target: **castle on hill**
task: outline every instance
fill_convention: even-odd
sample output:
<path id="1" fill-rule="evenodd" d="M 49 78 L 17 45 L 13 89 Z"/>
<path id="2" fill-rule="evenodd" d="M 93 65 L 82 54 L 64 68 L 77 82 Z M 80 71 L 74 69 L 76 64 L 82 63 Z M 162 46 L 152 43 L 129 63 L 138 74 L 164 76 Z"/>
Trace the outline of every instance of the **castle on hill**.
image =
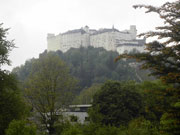
<path id="1" fill-rule="evenodd" d="M 119 31 L 120 30 L 114 28 L 114 25 L 112 28 L 108 29 L 106 28 L 97 30 L 93 29 L 89 29 L 88 25 L 79 29 L 71 30 L 70 30 L 64 33 L 60 33 L 59 35 L 49 34 L 47 36 L 47 51 L 53 51 L 62 50 L 60 51 L 65 52 L 67 51 L 71 48 L 76 48 L 92 46 L 96 48 L 101 47 L 109 51 L 116 51 L 120 54 L 124 53 L 125 52 L 129 52 L 135 49 L 140 52 L 143 52 L 144 50 L 145 39 L 136 39 L 137 33 L 136 27 L 135 25 L 131 25 L 129 30 Z"/>

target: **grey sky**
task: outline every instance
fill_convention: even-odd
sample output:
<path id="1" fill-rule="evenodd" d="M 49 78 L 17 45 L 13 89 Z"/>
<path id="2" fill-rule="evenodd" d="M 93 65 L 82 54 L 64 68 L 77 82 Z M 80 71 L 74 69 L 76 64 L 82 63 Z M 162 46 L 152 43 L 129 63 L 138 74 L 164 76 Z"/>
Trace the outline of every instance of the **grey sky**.
<path id="1" fill-rule="evenodd" d="M 12 66 L 7 68 L 12 70 L 12 67 L 18 66 L 24 64 L 25 60 L 29 59 L 33 57 L 38 57 L 39 53 L 41 53 L 47 48 L 46 37 L 47 33 L 54 33 L 56 34 L 64 32 L 71 29 L 75 29 L 80 28 L 86 25 L 93 29 L 106 28 L 111 28 L 113 24 L 117 29 L 121 30 L 128 29 L 130 25 L 136 25 L 137 27 L 138 33 L 145 32 L 150 30 L 154 30 L 154 26 L 162 25 L 162 22 L 157 15 L 153 13 L 149 14 L 145 14 L 143 9 L 139 9 L 135 10 L 131 5 L 140 4 L 148 4 L 156 6 L 159 6 L 168 1 L 174 1 L 172 0 L 0 0 L 0 23 L 4 23 L 3 27 L 10 28 L 8 38 L 10 39 L 14 39 L 15 43 L 18 48 L 14 49 L 10 55 L 10 59 L 12 60 Z"/>

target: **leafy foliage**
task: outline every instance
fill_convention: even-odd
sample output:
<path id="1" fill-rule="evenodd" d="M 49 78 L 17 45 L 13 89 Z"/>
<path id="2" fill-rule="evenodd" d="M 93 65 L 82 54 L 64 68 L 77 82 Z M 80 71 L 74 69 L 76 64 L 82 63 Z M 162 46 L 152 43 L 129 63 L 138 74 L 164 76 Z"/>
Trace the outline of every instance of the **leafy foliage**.
<path id="1" fill-rule="evenodd" d="M 8 57 L 11 50 L 15 47 L 13 41 L 11 41 L 7 40 L 7 31 L 10 29 L 4 29 L 2 26 L 2 22 L 0 25 L 0 69 L 2 65 L 6 64 L 10 65 L 10 61 Z"/>
<path id="2" fill-rule="evenodd" d="M 91 104 L 93 100 L 93 96 L 100 90 L 101 85 L 99 84 L 95 84 L 91 86 L 91 87 L 83 89 L 78 96 L 75 97 L 77 98 L 75 98 L 73 103 L 78 104 Z"/>
<path id="3" fill-rule="evenodd" d="M 77 49 L 73 48 L 63 54 L 61 51 L 54 52 L 50 52 L 56 54 L 64 61 L 65 61 L 70 69 L 70 74 L 75 77 L 79 80 L 79 86 L 80 84 L 79 92 L 85 88 L 92 86 L 92 84 L 104 83 L 105 81 L 110 79 L 115 80 L 129 80 L 142 81 L 140 80 L 139 80 L 139 76 L 143 79 L 141 80 L 145 80 L 152 79 L 147 77 L 147 71 L 138 71 L 137 68 L 139 67 L 134 67 L 129 64 L 136 61 L 132 60 L 123 61 L 125 60 L 123 60 L 116 63 L 114 62 L 114 58 L 118 57 L 118 52 L 106 51 L 105 49 L 101 48 L 95 48 L 91 47 L 85 48 L 82 47 Z M 21 82 L 24 82 L 30 73 L 32 69 L 32 65 L 34 60 L 36 59 L 32 59 L 27 61 L 24 65 L 20 67 L 17 67 L 12 71 L 17 74 L 18 77 Z M 40 57 L 44 57 L 49 54 L 45 51 L 44 53 L 40 54 Z"/>
<path id="4" fill-rule="evenodd" d="M 21 120 L 17 121 L 18 120 L 13 120 L 9 125 L 8 129 L 6 131 L 6 135 L 36 135 L 36 126 L 31 123 L 30 123 L 26 121 Z"/>
<path id="5" fill-rule="evenodd" d="M 7 37 L 6 37 L 8 29 L 6 29 L 2 28 L 2 24 L 0 24 L 0 134 L 4 134 L 6 129 L 7 129 L 10 122 L 14 119 L 23 119 L 26 114 L 26 105 L 20 93 L 19 86 L 18 88 L 18 83 L 14 75 L 5 70 L 2 70 L 1 67 L 3 65 L 8 64 L 9 66 L 10 62 L 8 56 L 10 52 L 14 47 L 14 45 L 12 41 L 7 40 Z"/>
<path id="6" fill-rule="evenodd" d="M 139 61 L 143 62 L 142 67 L 142 68 L 146 69 L 150 69 L 153 73 L 150 75 L 154 75 L 160 78 L 163 82 L 168 84 L 172 84 L 174 87 L 165 92 L 167 93 L 165 94 L 170 94 L 171 98 L 173 98 L 172 102 L 170 103 L 171 105 L 178 103 L 179 103 L 180 93 L 180 38 L 180 1 L 178 0 L 174 2 L 168 2 L 159 7 L 150 6 L 144 5 L 136 5 L 133 7 L 138 8 L 143 8 L 147 9 L 146 13 L 152 12 L 157 13 L 160 17 L 160 18 L 164 20 L 164 26 L 156 27 L 157 31 L 151 31 L 146 33 L 142 33 L 140 36 L 150 37 L 154 37 L 155 36 L 159 38 L 157 39 L 162 39 L 164 40 L 160 42 L 156 41 L 146 44 L 146 48 L 148 52 L 141 54 L 134 54 L 130 55 L 124 54 L 125 55 L 121 55 L 115 60 L 118 60 L 122 58 L 134 58 L 138 60 Z M 177 107 L 176 109 L 172 106 L 172 108 L 169 108 L 165 114 L 163 115 L 161 123 L 163 123 L 162 133 L 167 134 L 175 134 L 175 135 L 180 133 L 180 128 L 176 128 L 176 124 L 169 126 L 170 123 L 179 121 L 179 110 Z"/>
<path id="7" fill-rule="evenodd" d="M 15 91 L 12 89 L 7 89 L 2 91 L 1 90 L 0 97 L 0 111 L 1 109 L 0 116 L 0 134 L 3 134 L 5 130 L 8 126 L 10 122 L 14 119 L 20 119 L 24 118 L 25 114 L 27 113 L 26 110 L 26 106 L 21 96 L 17 90 L 16 88 Z"/>
<path id="8" fill-rule="evenodd" d="M 133 119 L 133 120 L 129 122 L 128 127 L 128 128 L 123 131 L 128 135 L 133 135 L 131 134 L 136 135 L 159 135 L 159 131 L 157 127 L 153 125 L 150 121 L 147 120 L 142 117 L 138 117 L 140 118 Z"/>
<path id="9" fill-rule="evenodd" d="M 62 134 L 63 135 L 83 135 L 81 126 L 77 125 L 72 125 L 74 126 L 69 126 L 71 127 L 65 130 L 64 131 Z"/>
<path id="10" fill-rule="evenodd" d="M 94 97 L 93 102 L 93 106 L 92 108 L 94 112 L 95 110 L 95 114 L 100 114 L 100 121 L 102 124 L 109 125 L 113 125 L 118 126 L 123 125 L 127 125 L 129 121 L 139 116 L 141 112 L 143 107 L 142 98 L 140 94 L 136 92 L 136 84 L 129 82 L 123 82 L 123 83 L 115 81 L 108 81 L 101 87 L 101 91 L 99 91 Z M 94 122 L 95 121 L 97 120 L 97 115 L 94 117 L 93 117 L 90 112 L 90 116 Z"/>
<path id="11" fill-rule="evenodd" d="M 118 127 L 107 125 L 109 126 L 104 125 L 100 125 L 96 123 L 91 123 L 87 125 L 80 125 L 78 124 L 72 125 L 61 134 L 64 135 L 159 135 L 158 129 L 157 128 L 153 126 L 151 122 L 146 120 L 142 118 L 137 118 L 129 123 L 128 127 L 120 126 L 122 127 Z"/>
<path id="12" fill-rule="evenodd" d="M 133 61 L 125 61 L 123 60 L 116 63 L 114 62 L 114 58 L 118 57 L 118 52 L 108 51 L 104 50 L 106 49 L 100 48 L 95 48 L 91 47 L 85 48 L 82 47 L 78 49 L 71 49 L 62 55 L 61 51 L 57 51 L 57 52 L 62 59 L 70 66 L 70 70 L 71 74 L 80 80 L 79 83 L 81 88 L 90 87 L 92 84 L 97 83 L 103 83 L 107 80 L 111 79 L 112 80 L 131 80 L 140 81 L 136 74 L 135 73 L 135 68 L 130 65 Z"/>
<path id="13" fill-rule="evenodd" d="M 180 68 L 180 58 L 179 54 L 180 50 L 180 33 L 180 23 L 179 19 L 180 13 L 180 2 L 176 0 L 176 2 L 169 3 L 169 2 L 166 3 L 160 7 L 156 7 L 143 5 L 137 5 L 133 7 L 137 8 L 141 8 L 143 7 L 147 9 L 147 13 L 152 12 L 159 14 L 160 18 L 164 20 L 165 26 L 157 27 L 155 28 L 160 31 L 143 33 L 139 36 L 152 37 L 156 36 L 160 39 L 164 39 L 165 41 L 160 43 L 157 41 L 151 42 L 145 45 L 148 52 L 140 54 L 133 54 L 129 55 L 125 54 L 126 55 L 121 55 L 115 60 L 118 60 L 125 57 L 128 58 L 135 58 L 139 61 L 143 61 L 144 62 L 142 66 L 142 68 L 146 69 L 150 69 L 152 71 L 152 75 L 154 75 L 158 77 L 166 83 L 179 84 L 180 71 L 179 66 Z"/>
<path id="14" fill-rule="evenodd" d="M 139 84 L 139 89 L 138 87 L 139 92 L 143 95 L 143 100 L 145 108 L 145 112 L 144 117 L 149 120 L 153 122 L 158 122 L 159 124 L 160 119 L 163 114 L 164 113 L 169 109 L 173 100 L 173 98 L 171 98 L 171 93 L 168 91 L 173 88 L 171 87 L 173 86 L 164 84 L 159 80 L 155 80 L 157 81 L 151 81 L 153 82 L 148 81 L 142 82 L 144 83 Z"/>
<path id="15" fill-rule="evenodd" d="M 58 122 L 58 116 L 61 112 L 61 110 L 64 106 L 69 104 L 71 102 L 72 98 L 72 93 L 75 88 L 76 82 L 74 78 L 70 76 L 68 70 L 66 66 L 57 55 L 51 54 L 49 54 L 44 57 L 41 57 L 35 61 L 34 62 L 32 66 L 32 70 L 30 75 L 25 85 L 26 87 L 26 96 L 28 100 L 32 106 L 35 112 L 38 112 L 40 116 L 40 122 L 45 125 L 46 130 L 48 130 L 50 134 L 54 134 L 55 130 L 55 129 L 54 125 L 57 120 Z"/>
<path id="16" fill-rule="evenodd" d="M 176 102 L 172 107 L 170 111 L 167 112 L 169 113 L 164 113 L 162 117 L 160 122 L 161 126 L 161 131 L 163 134 L 172 135 L 179 135 L 180 133 L 179 128 L 180 130 L 180 120 L 179 122 L 180 118 L 180 102 Z"/>

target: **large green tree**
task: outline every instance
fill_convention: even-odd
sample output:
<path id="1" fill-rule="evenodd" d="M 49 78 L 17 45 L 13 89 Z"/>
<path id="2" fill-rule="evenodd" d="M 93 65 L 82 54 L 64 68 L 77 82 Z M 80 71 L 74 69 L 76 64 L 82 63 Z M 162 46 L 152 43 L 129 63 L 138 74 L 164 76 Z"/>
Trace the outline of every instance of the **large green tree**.
<path id="1" fill-rule="evenodd" d="M 147 52 L 143 53 L 131 54 L 125 54 L 121 55 L 116 58 L 116 61 L 122 58 L 134 58 L 138 60 L 139 61 L 143 61 L 142 68 L 145 69 L 150 69 L 151 71 L 151 75 L 155 75 L 155 76 L 160 78 L 163 82 L 168 83 L 172 83 L 175 87 L 180 87 L 180 68 L 179 70 L 180 64 L 180 23 L 179 19 L 180 15 L 180 1 L 178 0 L 178 1 L 170 3 L 168 2 L 163 5 L 160 7 L 156 7 L 144 5 L 137 5 L 133 7 L 138 8 L 143 8 L 143 7 L 147 9 L 146 13 L 153 12 L 159 14 L 160 18 L 164 20 L 165 25 L 163 26 L 156 27 L 157 31 L 152 31 L 145 33 L 140 34 L 139 36 L 152 37 L 158 37 L 158 39 L 162 39 L 164 40 L 160 42 L 156 41 L 150 42 L 146 44 L 146 48 Z M 180 96 L 178 88 L 174 93 L 177 97 L 179 94 Z"/>
<path id="2" fill-rule="evenodd" d="M 14 45 L 13 41 L 11 41 L 7 40 L 7 33 L 8 29 L 4 29 L 2 26 L 2 24 L 0 24 L 0 134 L 3 135 L 8 127 L 9 123 L 14 119 L 22 119 L 25 115 L 26 110 L 26 106 L 23 100 L 18 87 L 18 83 L 14 75 L 12 74 L 8 71 L 2 68 L 3 65 L 10 65 L 10 61 L 8 57 L 10 52 L 14 47 Z"/>
<path id="3" fill-rule="evenodd" d="M 137 92 L 136 84 L 132 82 L 122 82 L 112 81 L 108 81 L 102 86 L 100 91 L 94 96 L 92 110 L 90 111 L 90 115 L 91 119 L 95 122 L 99 122 L 106 125 L 113 125 L 118 126 L 123 125 L 127 125 L 129 121 L 139 116 L 142 110 L 143 106 L 142 99 L 141 95 Z"/>
<path id="4" fill-rule="evenodd" d="M 65 64 L 57 55 L 49 53 L 49 54 L 34 61 L 31 74 L 30 74 L 25 86 L 26 88 L 26 95 L 28 100 L 36 113 L 37 111 L 40 119 L 40 123 L 45 127 L 49 134 L 54 134 L 55 132 L 55 123 L 57 122 L 60 115 L 63 108 L 64 107 L 70 103 L 72 99 L 72 92 L 75 88 L 75 86 L 76 82 L 74 78 L 69 75 L 69 72 L 67 67 Z"/>
<path id="5" fill-rule="evenodd" d="M 143 61 L 142 68 L 151 70 L 151 75 L 154 75 L 161 79 L 164 83 L 171 84 L 175 87 L 172 87 L 174 88 L 167 90 L 172 94 L 168 95 L 175 99 L 171 102 L 172 106 L 172 108 L 170 108 L 162 119 L 166 121 L 166 122 L 161 122 L 165 128 L 162 128 L 163 132 L 170 134 L 180 134 L 180 126 L 179 128 L 180 123 L 179 118 L 180 118 L 179 107 L 173 107 L 180 103 L 180 47 L 180 1 L 178 0 L 174 2 L 168 2 L 159 7 L 156 7 L 148 5 L 135 5 L 134 8 L 143 8 L 147 9 L 146 13 L 148 13 L 152 12 L 157 13 L 160 17 L 160 18 L 164 20 L 164 26 L 155 27 L 157 31 L 152 31 L 145 33 L 143 33 L 139 36 L 152 37 L 158 37 L 158 39 L 164 39 L 160 41 L 156 41 L 148 43 L 146 45 L 147 52 L 146 53 L 130 55 L 124 54 L 125 55 L 120 55 L 116 60 L 120 59 L 121 58 L 135 58 L 140 61 Z M 164 126 L 169 123 L 168 122 L 172 122 L 173 120 L 174 125 L 172 126 Z"/>

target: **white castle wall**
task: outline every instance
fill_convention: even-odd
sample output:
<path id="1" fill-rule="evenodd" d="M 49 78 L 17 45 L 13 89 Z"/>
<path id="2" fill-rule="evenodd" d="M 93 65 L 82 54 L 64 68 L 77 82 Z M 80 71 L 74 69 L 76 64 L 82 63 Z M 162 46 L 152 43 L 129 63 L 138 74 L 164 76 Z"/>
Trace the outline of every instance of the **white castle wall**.
<path id="1" fill-rule="evenodd" d="M 130 46 L 122 45 L 124 46 L 117 47 L 117 52 L 120 54 L 127 53 L 132 51 L 135 50 L 139 52 L 144 52 L 145 50 L 144 51 L 145 47 L 146 46 L 138 46 L 134 45 Z"/>
<path id="2" fill-rule="evenodd" d="M 80 33 L 76 33 L 72 34 L 62 34 L 60 37 L 60 42 L 59 46 L 61 47 L 58 49 L 62 51 L 65 52 L 71 48 L 71 47 L 75 48 L 79 48 L 81 44 L 81 38 L 82 38 Z"/>
<path id="3" fill-rule="evenodd" d="M 68 117 L 70 122 L 70 120 L 69 116 L 75 116 L 79 119 L 78 120 L 77 122 L 83 124 L 86 122 L 86 118 L 90 117 L 89 116 L 87 112 L 63 112 L 63 115 L 67 117 L 67 119 Z"/>
<path id="4" fill-rule="evenodd" d="M 114 45 L 115 45 L 114 42 L 115 42 L 114 39 L 114 32 L 107 32 L 105 33 L 93 35 L 90 37 L 90 42 L 91 46 L 96 47 L 94 48 L 102 47 L 106 49 L 107 50 L 111 50 L 115 51 L 116 49 Z"/>
<path id="5" fill-rule="evenodd" d="M 71 48 L 78 48 L 81 46 L 86 47 L 90 45 L 91 46 L 96 47 L 94 48 L 102 47 L 109 51 L 110 50 L 119 52 L 120 54 L 124 52 L 125 50 L 129 51 L 135 48 L 141 52 L 145 49 L 144 48 L 141 44 L 141 46 L 136 46 L 137 42 L 135 43 L 135 47 L 134 45 L 130 45 L 126 46 L 127 45 L 122 46 L 124 41 L 124 43 L 132 42 L 131 43 L 136 40 L 137 30 L 136 31 L 136 26 L 132 25 L 129 30 L 120 31 L 116 29 L 112 28 L 113 29 L 100 29 L 99 31 L 95 30 L 91 30 L 88 26 L 86 26 L 83 28 L 75 30 L 69 31 L 65 33 L 60 34 L 56 36 L 53 34 L 48 34 L 47 41 L 48 45 L 47 50 L 50 51 L 55 51 L 60 50 L 63 52 L 65 52 Z M 145 44 L 145 39 L 144 42 Z"/>
<path id="6" fill-rule="evenodd" d="M 47 49 L 49 51 L 56 51 L 60 49 L 60 45 L 59 47 L 60 43 L 60 37 L 58 36 L 53 35 L 55 34 L 48 34 L 47 41 L 48 46 Z"/>

